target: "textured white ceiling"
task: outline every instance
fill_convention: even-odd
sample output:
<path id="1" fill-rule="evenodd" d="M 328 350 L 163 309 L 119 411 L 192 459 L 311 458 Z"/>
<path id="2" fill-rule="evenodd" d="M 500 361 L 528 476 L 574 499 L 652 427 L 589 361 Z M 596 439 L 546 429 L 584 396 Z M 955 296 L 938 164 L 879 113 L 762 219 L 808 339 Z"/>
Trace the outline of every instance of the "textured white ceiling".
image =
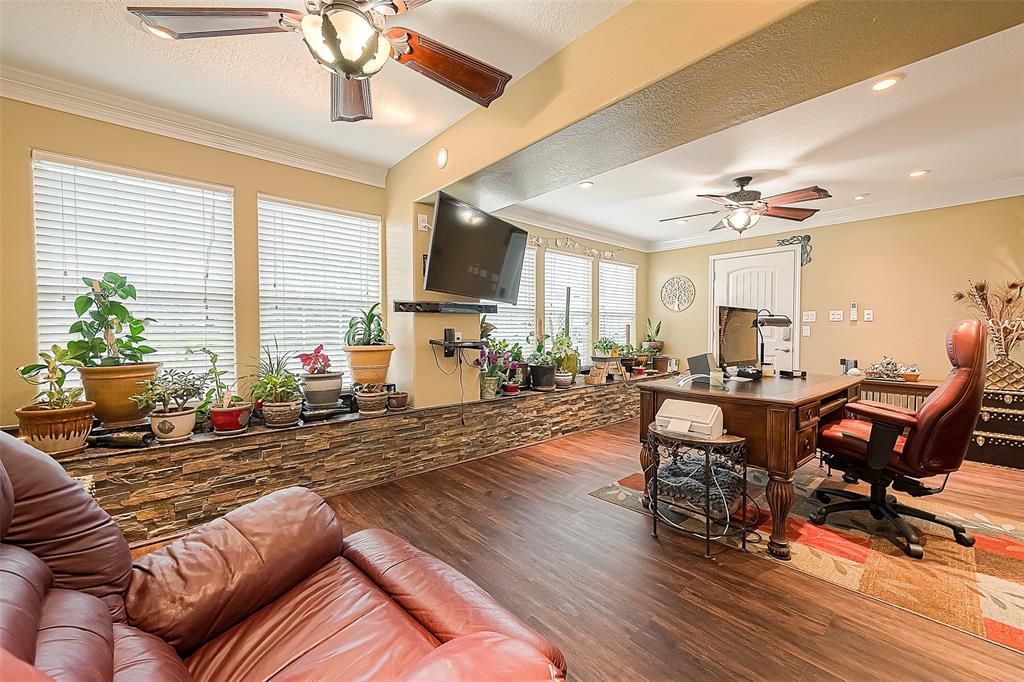
<path id="1" fill-rule="evenodd" d="M 700 193 L 721 194 L 734 190 L 731 179 L 745 174 L 755 177 L 750 187 L 768 195 L 816 184 L 828 189 L 834 198 L 797 205 L 822 209 L 804 223 L 764 218 L 747 235 L 754 235 L 827 225 L 1024 193 L 1024 26 L 1019 26 L 897 70 L 906 78 L 891 90 L 876 94 L 869 89 L 875 79 L 842 89 L 594 177 L 595 186 L 587 191 L 573 184 L 502 211 L 503 215 L 648 250 L 735 239 L 737 235 L 727 230 L 707 233 L 719 218 L 714 216 L 693 218 L 686 224 L 658 223 L 658 219 L 712 210 L 715 204 L 695 197 Z M 928 176 L 910 180 L 907 173 L 918 168 L 932 169 Z M 869 193 L 869 198 L 855 202 L 854 195 Z"/>
<path id="2" fill-rule="evenodd" d="M 125 9 L 129 0 L 1 0 L 0 5 L 0 59 L 5 67 L 22 69 L 320 150 L 385 168 L 394 164 L 475 108 L 475 104 L 392 60 L 372 81 L 374 120 L 351 124 L 329 122 L 329 75 L 313 61 L 299 35 L 291 33 L 175 41 L 160 40 L 142 31 Z M 405 15 L 390 18 L 387 24 L 406 26 L 520 77 L 625 5 L 629 0 L 435 0 Z M 154 0 L 151 5 L 288 7 L 302 9 L 302 0 Z"/>

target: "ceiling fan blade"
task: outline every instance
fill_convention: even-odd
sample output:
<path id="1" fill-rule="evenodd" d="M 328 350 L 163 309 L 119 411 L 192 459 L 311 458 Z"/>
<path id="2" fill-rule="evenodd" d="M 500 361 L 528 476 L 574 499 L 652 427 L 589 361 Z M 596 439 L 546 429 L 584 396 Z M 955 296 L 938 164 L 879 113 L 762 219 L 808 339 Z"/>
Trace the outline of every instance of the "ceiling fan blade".
<path id="1" fill-rule="evenodd" d="M 817 186 L 812 186 L 768 197 L 761 200 L 770 206 L 788 203 L 793 203 L 821 199 L 832 198 L 828 191 Z"/>
<path id="2" fill-rule="evenodd" d="M 721 212 L 717 210 L 715 211 L 711 211 L 700 213 L 687 215 L 664 219 L 659 220 L 658 222 L 668 222 L 696 217 L 706 215 L 716 214 Z"/>
<path id="3" fill-rule="evenodd" d="M 723 220 L 718 223 L 709 230 L 710 231 L 714 231 L 727 228 L 728 226 Z"/>
<path id="4" fill-rule="evenodd" d="M 724 206 L 730 206 L 734 203 L 726 197 L 721 195 L 699 194 L 697 197 L 711 200 Z"/>
<path id="5" fill-rule="evenodd" d="M 362 120 L 372 119 L 372 105 L 369 79 L 358 80 L 345 78 L 335 73 L 331 73 L 331 122 L 354 122 Z"/>
<path id="6" fill-rule="evenodd" d="M 761 215 L 796 221 L 802 221 L 812 216 L 820 210 L 818 209 L 812 209 L 782 206 L 771 206 Z"/>
<path id="7" fill-rule="evenodd" d="M 502 95 L 511 75 L 432 39 L 405 28 L 395 27 L 386 30 L 385 35 L 392 44 L 392 58 L 433 80 L 485 107 Z"/>
<path id="8" fill-rule="evenodd" d="M 391 16 L 404 13 L 412 10 L 429 2 L 431 0 L 370 0 L 361 4 L 367 9 L 375 11 L 384 16 Z"/>
<path id="9" fill-rule="evenodd" d="M 139 17 L 145 25 L 162 37 L 186 39 L 295 31 L 303 16 L 302 11 L 280 8 L 173 7 L 128 7 L 128 11 Z"/>

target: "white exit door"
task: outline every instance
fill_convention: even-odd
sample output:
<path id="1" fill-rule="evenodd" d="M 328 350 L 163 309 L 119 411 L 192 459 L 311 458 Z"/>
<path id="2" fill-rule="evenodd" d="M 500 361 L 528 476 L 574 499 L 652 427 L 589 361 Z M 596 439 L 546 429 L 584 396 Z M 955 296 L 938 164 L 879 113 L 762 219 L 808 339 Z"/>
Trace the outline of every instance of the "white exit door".
<path id="1" fill-rule="evenodd" d="M 710 281 L 709 350 L 717 356 L 718 340 L 717 308 L 722 305 L 768 310 L 773 314 L 787 315 L 794 322 L 791 328 L 763 328 L 765 343 L 765 362 L 774 364 L 778 369 L 799 368 L 800 292 L 800 245 L 792 245 L 712 256 L 709 260 Z"/>

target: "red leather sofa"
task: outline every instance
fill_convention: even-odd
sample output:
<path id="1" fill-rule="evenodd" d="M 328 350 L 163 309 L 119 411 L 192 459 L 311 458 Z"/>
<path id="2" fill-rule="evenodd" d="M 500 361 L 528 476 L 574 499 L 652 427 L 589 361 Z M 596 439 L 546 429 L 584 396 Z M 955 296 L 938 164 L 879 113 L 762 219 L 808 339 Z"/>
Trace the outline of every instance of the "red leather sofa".
<path id="1" fill-rule="evenodd" d="M 0 679 L 185 681 L 190 680 L 394 680 L 430 682 L 449 680 L 561 680 L 566 670 L 562 653 L 461 573 L 384 530 L 364 530 L 345 537 L 333 510 L 313 492 L 297 487 L 281 490 L 237 509 L 132 562 L 127 543 L 113 520 L 54 460 L 4 433 L 0 435 Z"/>

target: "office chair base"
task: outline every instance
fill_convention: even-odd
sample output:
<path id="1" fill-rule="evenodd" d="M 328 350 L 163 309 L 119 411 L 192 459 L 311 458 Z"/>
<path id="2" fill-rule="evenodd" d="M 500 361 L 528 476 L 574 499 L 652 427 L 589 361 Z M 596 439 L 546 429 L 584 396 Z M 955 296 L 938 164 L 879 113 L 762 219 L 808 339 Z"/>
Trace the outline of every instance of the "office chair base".
<path id="1" fill-rule="evenodd" d="M 824 505 L 807 517 L 809 521 L 817 525 L 824 525 L 828 516 L 832 513 L 843 511 L 868 510 L 875 519 L 887 519 L 906 540 L 905 553 L 914 558 L 923 558 L 923 552 L 918 535 L 903 517 L 916 518 L 947 527 L 953 531 L 955 541 L 962 546 L 971 547 L 976 543 L 974 537 L 962 526 L 929 512 L 905 505 L 897 501 L 895 496 L 886 494 L 885 487 L 873 485 L 870 496 L 846 490 L 826 488 L 817 490 L 815 495 Z M 832 497 L 845 498 L 839 502 L 831 502 Z"/>

